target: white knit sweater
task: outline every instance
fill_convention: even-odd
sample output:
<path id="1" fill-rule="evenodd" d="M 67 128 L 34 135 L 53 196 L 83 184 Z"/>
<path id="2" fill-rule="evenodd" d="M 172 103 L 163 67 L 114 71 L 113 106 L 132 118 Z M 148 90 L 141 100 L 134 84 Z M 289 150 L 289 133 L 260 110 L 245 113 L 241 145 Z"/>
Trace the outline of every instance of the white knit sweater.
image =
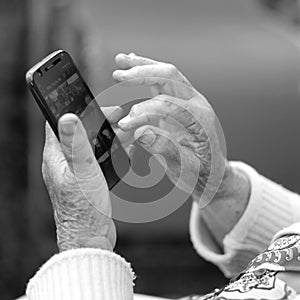
<path id="1" fill-rule="evenodd" d="M 252 168 L 243 163 L 233 161 L 232 166 L 248 174 L 251 182 L 251 195 L 247 209 L 242 217 L 233 229 L 225 238 L 223 244 L 223 253 L 219 253 L 220 246 L 216 244 L 206 227 L 198 206 L 194 204 L 191 212 L 190 225 L 191 239 L 196 250 L 202 257 L 218 266 L 227 276 L 231 276 L 243 270 L 249 262 L 253 258 L 266 248 L 276 233 L 275 239 L 287 233 L 300 233 L 300 223 L 294 224 L 300 221 L 300 196 L 291 192 L 260 175 Z M 26 293 L 29 300 L 95 300 L 99 299 L 120 300 L 133 300 L 133 284 L 134 276 L 130 265 L 117 254 L 102 250 L 84 248 L 86 249 L 69 250 L 56 255 L 46 262 L 29 282 Z M 282 229 L 293 224 L 295 225 L 283 230 Z"/>
<path id="2" fill-rule="evenodd" d="M 129 264 L 120 256 L 111 252 L 103 250 L 87 248 L 80 249 L 68 250 L 54 256 L 46 262 L 29 282 L 27 288 L 26 294 L 30 300 L 85 300 L 99 299 L 122 300 L 133 300 L 133 283 L 134 277 L 133 272 Z"/>
<path id="3" fill-rule="evenodd" d="M 195 249 L 199 255 L 218 266 L 227 277 L 231 277 L 242 271 L 254 257 L 267 248 L 276 233 L 276 238 L 286 233 L 286 230 L 281 230 L 291 225 L 295 224 L 292 228 L 294 233 L 300 232 L 300 200 L 300 196 L 288 190 L 257 173 L 252 167 L 240 162 L 231 162 L 232 166 L 246 173 L 250 179 L 251 185 L 251 194 L 247 208 L 243 215 L 232 231 L 228 233 L 223 242 L 223 253 L 220 253 L 220 245 L 217 245 L 206 226 L 201 214 L 201 209 L 198 209 L 198 205 L 194 203 L 191 211 L 190 224 L 190 233 L 192 242 Z"/>

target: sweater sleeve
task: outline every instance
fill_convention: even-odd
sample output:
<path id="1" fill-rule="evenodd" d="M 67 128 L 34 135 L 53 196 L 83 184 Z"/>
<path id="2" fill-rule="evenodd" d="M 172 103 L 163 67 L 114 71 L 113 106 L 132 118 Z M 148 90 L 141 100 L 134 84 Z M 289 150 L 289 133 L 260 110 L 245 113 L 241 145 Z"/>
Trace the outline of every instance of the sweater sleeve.
<path id="1" fill-rule="evenodd" d="M 259 174 L 252 167 L 240 162 L 231 162 L 232 167 L 237 168 L 248 175 L 251 185 L 251 195 L 246 209 L 242 217 L 231 231 L 225 237 L 223 241 L 223 245 L 218 245 L 208 229 L 196 202 L 193 203 L 190 220 L 190 230 L 191 240 L 195 249 L 200 256 L 218 266 L 227 277 L 231 277 L 242 271 L 250 261 L 267 247 L 271 241 L 275 233 L 284 228 L 296 222 L 300 222 L 300 196 L 271 181 Z"/>
<path id="2" fill-rule="evenodd" d="M 29 300 L 87 300 L 107 299 L 110 300 L 133 300 L 133 285 L 134 275 L 129 263 L 128 263 L 120 256 L 111 252 L 103 250 L 86 248 L 65 251 L 59 254 L 54 255 L 51 259 L 46 262 L 29 282 L 27 287 L 26 294 Z"/>

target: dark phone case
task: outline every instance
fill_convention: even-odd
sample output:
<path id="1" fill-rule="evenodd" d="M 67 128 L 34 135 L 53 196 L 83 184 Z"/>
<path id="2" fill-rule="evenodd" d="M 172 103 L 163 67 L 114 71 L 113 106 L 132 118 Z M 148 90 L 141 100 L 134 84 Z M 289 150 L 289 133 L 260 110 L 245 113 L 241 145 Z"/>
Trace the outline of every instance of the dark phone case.
<path id="1" fill-rule="evenodd" d="M 45 104 L 44 97 L 40 93 L 33 80 L 35 72 L 44 65 L 50 60 L 54 59 L 55 57 L 63 52 L 67 54 L 71 62 L 75 65 L 71 57 L 67 52 L 63 51 L 57 51 L 48 56 L 43 60 L 27 72 L 26 79 L 27 83 L 34 98 L 43 114 L 57 137 L 59 139 L 58 129 L 57 127 L 57 123 L 55 119 L 53 119 L 52 113 L 49 112 L 49 108 Z M 123 161 L 122 165 L 126 164 L 126 169 L 122 171 L 121 177 L 116 173 L 111 160 L 112 159 L 110 149 L 107 151 L 109 155 L 107 159 L 99 164 L 107 181 L 108 187 L 111 190 L 120 180 L 127 172 L 130 166 L 130 162 L 128 157 L 125 151 L 122 147 L 120 142 L 118 141 L 120 148 L 118 151 L 121 151 L 123 158 L 127 160 L 127 162 Z M 86 84 L 80 74 L 80 77 L 83 81 L 86 86 Z M 79 70 L 76 68 L 79 74 Z M 115 136 L 116 140 L 118 138 Z M 128 162 L 128 168 L 127 166 Z"/>
<path id="2" fill-rule="evenodd" d="M 56 136 L 59 141 L 59 138 L 58 129 L 55 122 L 53 122 L 53 121 L 50 115 L 49 115 L 47 110 L 43 104 L 40 100 L 38 95 L 34 88 L 30 85 L 29 84 L 29 88 L 35 100 L 43 114 L 49 124 Z"/>

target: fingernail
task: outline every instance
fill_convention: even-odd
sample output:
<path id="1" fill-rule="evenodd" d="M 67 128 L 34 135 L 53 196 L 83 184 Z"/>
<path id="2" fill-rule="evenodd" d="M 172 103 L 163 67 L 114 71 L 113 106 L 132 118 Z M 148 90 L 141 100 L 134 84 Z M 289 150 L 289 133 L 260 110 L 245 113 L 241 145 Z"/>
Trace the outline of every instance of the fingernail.
<path id="1" fill-rule="evenodd" d="M 117 76 L 119 71 L 120 70 L 116 70 L 114 71 L 113 71 L 112 75 L 115 76 Z"/>
<path id="2" fill-rule="evenodd" d="M 150 129 L 146 129 L 143 133 L 138 139 L 138 142 L 148 146 L 152 144 L 153 144 L 154 140 L 155 142 L 156 137 L 155 133 Z"/>
<path id="3" fill-rule="evenodd" d="M 122 75 L 123 71 L 122 73 L 122 70 L 115 70 L 113 73 L 113 75 L 118 77 Z"/>
<path id="4" fill-rule="evenodd" d="M 74 133 L 76 128 L 77 122 L 77 120 L 75 119 L 73 120 L 68 120 L 62 121 L 60 122 L 60 126 L 62 133 L 69 135 L 75 134 Z"/>
<path id="5" fill-rule="evenodd" d="M 122 119 L 118 122 L 118 124 L 120 127 L 124 127 L 126 124 L 130 122 L 131 118 L 128 114 L 127 116 Z"/>
<path id="6" fill-rule="evenodd" d="M 113 72 L 113 78 L 119 81 L 121 81 L 126 80 L 126 76 L 125 76 L 123 71 L 121 70 L 117 70 Z"/>

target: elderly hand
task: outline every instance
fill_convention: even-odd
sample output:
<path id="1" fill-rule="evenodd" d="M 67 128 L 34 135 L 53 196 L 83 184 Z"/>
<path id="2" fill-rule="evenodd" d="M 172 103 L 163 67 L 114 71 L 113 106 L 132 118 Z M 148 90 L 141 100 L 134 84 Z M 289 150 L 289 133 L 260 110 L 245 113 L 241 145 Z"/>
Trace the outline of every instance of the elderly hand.
<path id="1" fill-rule="evenodd" d="M 60 143 L 47 123 L 46 125 L 46 140 L 44 149 L 42 171 L 44 180 L 48 190 L 52 203 L 57 230 L 57 239 L 59 250 L 62 251 L 74 248 L 86 247 L 99 248 L 110 250 L 114 248 L 116 240 L 116 233 L 114 224 L 111 218 L 111 206 L 107 184 L 103 174 L 95 158 L 86 133 L 81 122 L 78 117 L 72 114 L 65 114 L 59 121 L 59 128 Z"/>
<path id="2" fill-rule="evenodd" d="M 222 179 L 225 170 L 226 160 L 221 151 L 219 140 L 216 131 L 216 117 L 213 110 L 205 98 L 195 90 L 185 77 L 171 64 L 159 62 L 132 54 L 120 54 L 115 57 L 119 69 L 113 73 L 113 77 L 124 85 L 144 85 L 152 87 L 159 95 L 142 103 L 133 106 L 128 116 L 123 119 L 118 123 L 121 130 L 134 132 L 135 139 L 147 150 L 153 154 L 159 154 L 158 158 L 164 165 L 166 162 L 166 172 L 172 181 L 187 192 L 201 195 L 206 186 L 210 192 L 210 198 L 217 191 Z"/>

